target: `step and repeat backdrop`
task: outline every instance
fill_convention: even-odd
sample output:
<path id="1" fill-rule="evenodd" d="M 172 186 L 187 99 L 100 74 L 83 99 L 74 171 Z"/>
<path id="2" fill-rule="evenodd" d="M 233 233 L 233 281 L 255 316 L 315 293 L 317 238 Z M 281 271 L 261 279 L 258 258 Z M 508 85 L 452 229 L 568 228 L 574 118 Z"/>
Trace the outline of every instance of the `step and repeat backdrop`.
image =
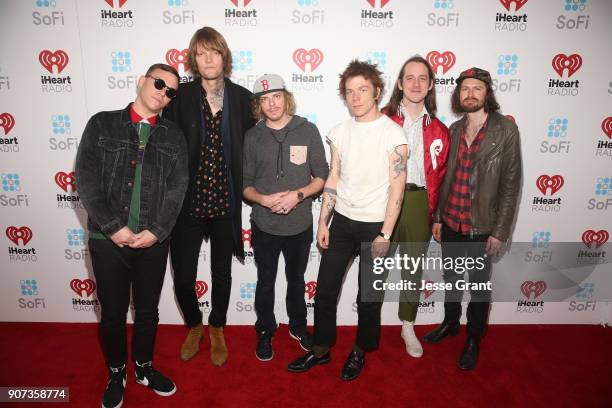
<path id="1" fill-rule="evenodd" d="M 193 77 L 186 64 L 188 41 L 195 30 L 208 24 L 225 35 L 233 54 L 233 81 L 251 90 L 255 79 L 263 73 L 279 73 L 297 98 L 298 113 L 317 125 L 324 136 L 335 123 L 348 119 L 348 111 L 337 94 L 338 75 L 353 58 L 375 62 L 384 74 L 387 98 L 403 62 L 415 53 L 426 57 L 437 73 L 438 117 L 448 125 L 458 119 L 451 114 L 449 99 L 460 71 L 475 65 L 490 70 L 503 113 L 514 118 L 521 132 L 524 178 L 513 242 L 527 243 L 519 256 L 523 265 L 549 265 L 562 254 L 547 246 L 556 242 L 576 243 L 574 264 L 590 266 L 563 299 L 547 300 L 546 295 L 557 288 L 543 277 L 517 281 L 517 298 L 493 304 L 491 323 L 605 323 L 612 320 L 612 272 L 606 251 L 612 203 L 612 49 L 612 3 L 604 0 L 67 0 L 1 0 L 0 13 L 0 321 L 97 322 L 100 305 L 87 249 L 86 217 L 74 177 L 74 159 L 87 118 L 99 111 L 121 109 L 135 98 L 137 79 L 151 63 L 166 62 L 177 68 L 184 82 Z M 249 206 L 242 207 L 246 264 L 234 260 L 232 294 L 228 319 L 230 324 L 251 324 L 255 322 L 254 300 L 256 273 L 250 241 Z M 356 324 L 357 269 L 354 263 L 347 275 L 338 308 L 340 324 Z M 210 311 L 209 245 L 202 246 L 196 291 L 204 314 Z M 160 303 L 161 323 L 181 323 L 169 266 Z M 424 325 L 440 321 L 443 311 L 442 298 L 429 291 L 423 294 L 417 322 Z M 311 323 L 320 253 L 313 244 L 306 279 L 305 295 Z M 277 319 L 285 323 L 284 282 L 281 263 L 277 289 Z M 382 322 L 397 325 L 397 304 L 385 303 Z M 314 201 L 313 219 L 317 221 L 321 202 Z M 502 261 L 493 269 L 512 274 L 512 268 L 501 268 Z"/>

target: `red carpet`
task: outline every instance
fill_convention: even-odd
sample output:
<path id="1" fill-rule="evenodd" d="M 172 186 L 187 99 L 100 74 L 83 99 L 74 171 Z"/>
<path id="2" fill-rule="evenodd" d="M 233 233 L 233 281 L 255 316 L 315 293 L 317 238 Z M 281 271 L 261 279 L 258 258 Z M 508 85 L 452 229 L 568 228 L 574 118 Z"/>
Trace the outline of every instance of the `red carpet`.
<path id="1" fill-rule="evenodd" d="M 455 365 L 465 337 L 463 327 L 462 334 L 435 346 L 424 344 L 424 357 L 415 360 L 405 353 L 398 326 L 384 326 L 380 351 L 368 354 L 364 371 L 357 380 L 346 384 L 339 379 L 339 373 L 353 341 L 355 329 L 350 327 L 339 328 L 337 345 L 332 351 L 332 362 L 326 366 L 319 366 L 304 374 L 289 374 L 285 365 L 302 353 L 297 343 L 289 338 L 286 325 L 281 327 L 274 338 L 274 360 L 260 363 L 254 356 L 255 332 L 251 326 L 233 326 L 225 329 L 230 356 L 228 363 L 222 368 L 213 368 L 208 359 L 208 346 L 192 361 L 183 364 L 177 357 L 186 329 L 180 326 L 161 325 L 158 333 L 155 366 L 174 380 L 178 387 L 176 395 L 164 398 L 134 382 L 131 363 L 123 407 L 375 407 L 479 407 L 533 406 L 612 407 L 612 329 L 596 326 L 522 326 L 492 325 L 482 344 L 479 365 L 473 372 L 461 372 Z M 0 386 L 70 386 L 70 406 L 98 407 L 107 378 L 95 324 L 0 323 L 0 355 L 1 359 Z M 417 326 L 419 338 L 433 326 Z"/>

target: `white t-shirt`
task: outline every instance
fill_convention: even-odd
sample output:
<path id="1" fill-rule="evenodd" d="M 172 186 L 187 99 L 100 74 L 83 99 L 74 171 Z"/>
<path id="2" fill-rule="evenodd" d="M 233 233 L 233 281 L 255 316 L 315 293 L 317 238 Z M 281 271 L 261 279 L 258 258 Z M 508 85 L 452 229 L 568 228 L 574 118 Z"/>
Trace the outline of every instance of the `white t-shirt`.
<path id="1" fill-rule="evenodd" d="M 406 145 L 406 139 L 403 129 L 385 115 L 381 115 L 379 119 L 369 122 L 357 122 L 352 118 L 335 126 L 328 135 L 328 140 L 336 149 L 340 158 L 340 179 L 337 186 L 337 198 L 335 209 L 341 214 L 353 220 L 365 222 L 380 222 L 384 220 L 389 193 L 389 156 L 398 145 Z"/>

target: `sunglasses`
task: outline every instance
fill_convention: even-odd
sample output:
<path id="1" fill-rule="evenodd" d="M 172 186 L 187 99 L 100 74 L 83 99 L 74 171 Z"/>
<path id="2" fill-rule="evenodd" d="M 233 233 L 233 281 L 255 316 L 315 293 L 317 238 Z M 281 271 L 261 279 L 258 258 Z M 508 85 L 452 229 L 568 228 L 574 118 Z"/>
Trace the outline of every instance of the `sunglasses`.
<path id="1" fill-rule="evenodd" d="M 156 78 L 150 75 L 145 75 L 145 77 L 150 78 L 154 80 L 154 86 L 157 90 L 161 90 L 166 89 L 165 94 L 169 99 L 174 99 L 177 95 L 177 90 L 173 88 L 167 86 L 164 80 L 159 78 Z"/>

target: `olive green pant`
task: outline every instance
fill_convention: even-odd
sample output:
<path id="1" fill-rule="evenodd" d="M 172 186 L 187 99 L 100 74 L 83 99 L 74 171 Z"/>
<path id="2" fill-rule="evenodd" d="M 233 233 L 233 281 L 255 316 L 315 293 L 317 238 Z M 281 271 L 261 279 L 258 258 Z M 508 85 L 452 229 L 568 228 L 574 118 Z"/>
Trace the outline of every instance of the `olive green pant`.
<path id="1" fill-rule="evenodd" d="M 429 221 L 428 204 L 428 196 L 425 190 L 405 191 L 401 211 L 392 236 L 393 248 L 398 248 L 401 256 L 405 254 L 411 257 L 421 257 L 426 255 L 431 235 L 431 225 Z M 400 295 L 398 315 L 401 321 L 414 322 L 417 315 L 421 283 L 423 269 L 420 264 L 415 271 L 402 269 L 400 279 L 415 282 L 416 290 L 401 291 Z"/>

